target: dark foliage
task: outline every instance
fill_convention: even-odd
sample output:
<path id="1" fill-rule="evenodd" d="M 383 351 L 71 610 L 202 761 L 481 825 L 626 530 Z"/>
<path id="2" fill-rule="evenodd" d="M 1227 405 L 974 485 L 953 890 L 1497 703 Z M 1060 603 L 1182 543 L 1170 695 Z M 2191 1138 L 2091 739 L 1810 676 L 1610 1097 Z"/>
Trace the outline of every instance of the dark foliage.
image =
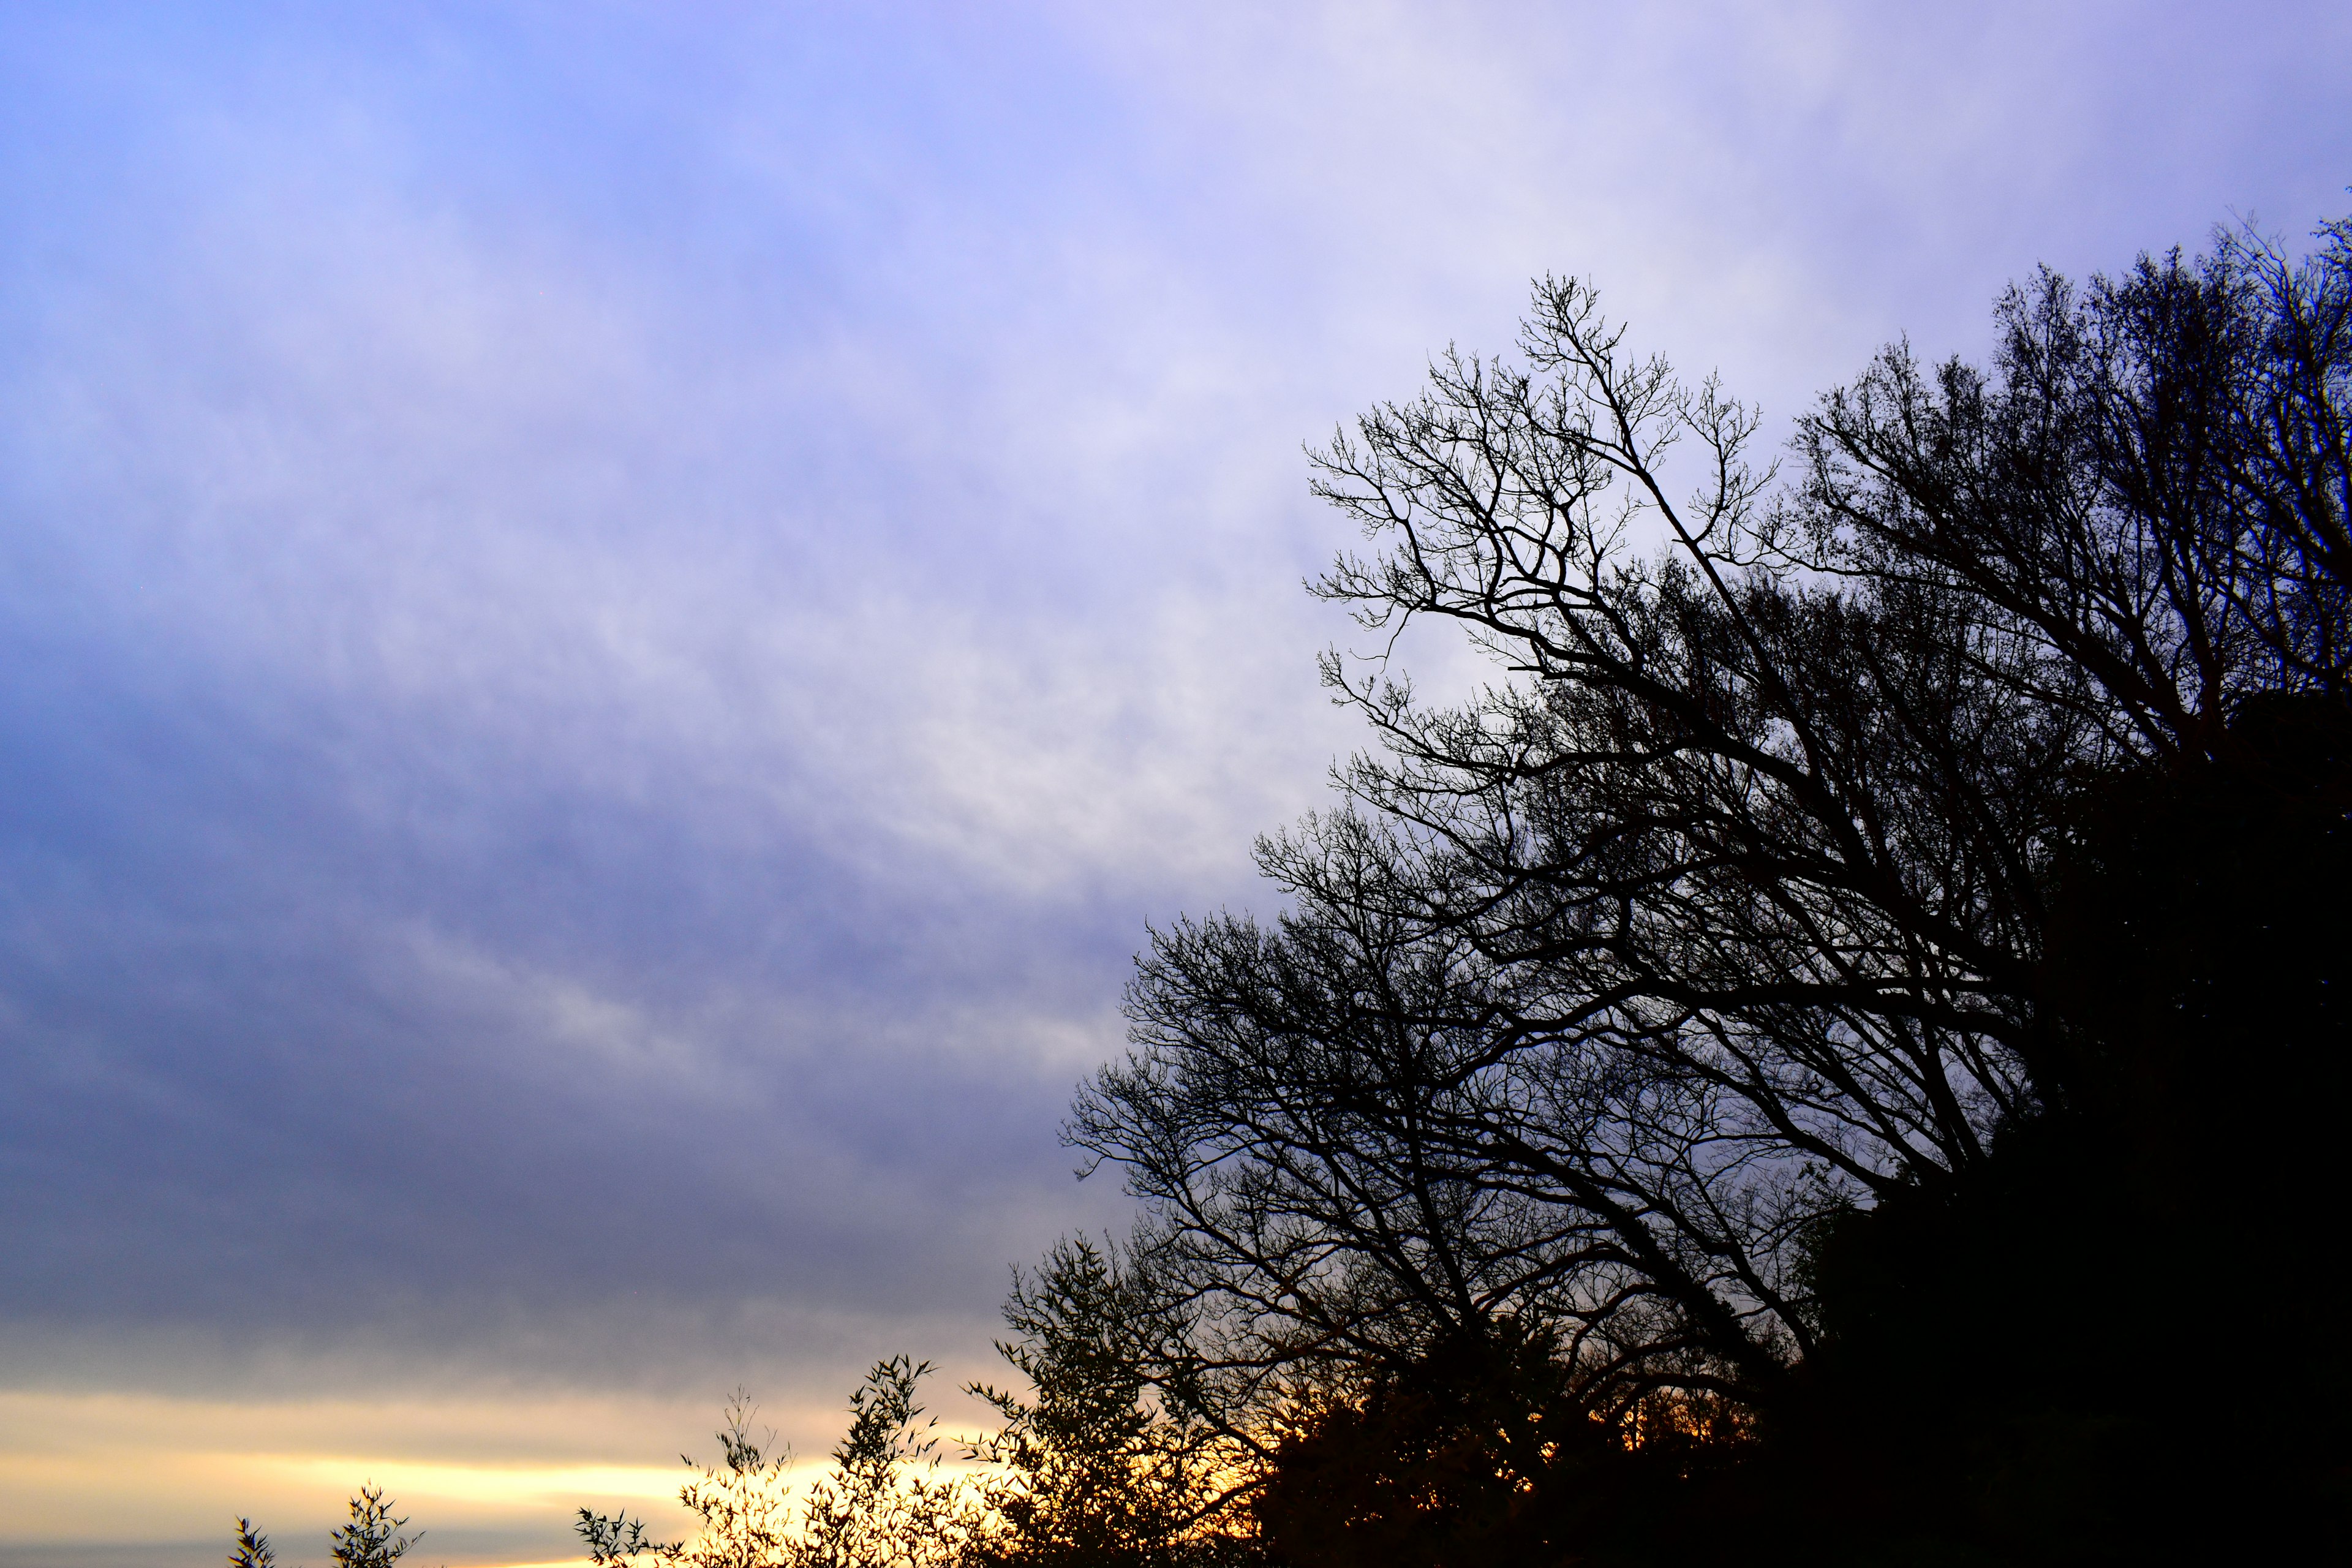
<path id="1" fill-rule="evenodd" d="M 644 1561 L 680 1568 L 950 1568 L 971 1561 L 983 1524 L 965 1483 L 939 1475 L 940 1437 L 916 1396 L 932 1364 L 898 1354 L 876 1363 L 849 1399 L 849 1429 L 832 1451 L 832 1467 L 796 1499 L 789 1487 L 790 1450 L 777 1448 L 773 1431 L 754 1437 L 751 1397 L 740 1388 L 725 1407 L 719 1463 L 708 1467 L 680 1456 L 696 1476 L 680 1487 L 679 1502 L 698 1525 L 690 1538 L 667 1543 L 650 1537 L 645 1521 L 580 1508 L 574 1523 L 594 1565 L 620 1568 Z"/>
<path id="2" fill-rule="evenodd" d="M 331 1531 L 330 1537 L 331 1561 L 340 1568 L 392 1568 L 423 1538 L 424 1531 L 409 1536 L 400 1533 L 409 1521 L 405 1517 L 395 1517 L 382 1488 L 365 1483 L 349 1500 L 349 1522 Z M 256 1530 L 249 1520 L 240 1517 L 236 1521 L 236 1535 L 228 1560 L 231 1568 L 273 1568 L 278 1559 L 268 1537 Z"/>
<path id="3" fill-rule="evenodd" d="M 989 1488 L 988 1501 L 1002 1527 L 981 1539 L 971 1560 L 985 1568 L 1230 1568 L 1260 1560 L 1225 1518 L 1234 1465 L 1232 1446 L 1200 1418 L 1181 1381 L 1154 1385 L 1154 1373 L 1179 1360 L 1150 1290 L 1113 1250 L 1082 1238 L 1059 1243 L 1036 1269 L 1019 1275 L 1004 1316 L 1015 1337 L 997 1349 L 1031 1384 L 1031 1397 L 978 1384 L 971 1387 L 1004 1421 L 997 1434 L 971 1444 L 972 1457 L 1004 1467 L 1003 1478 Z"/>
<path id="4" fill-rule="evenodd" d="M 240 1516 L 236 1521 L 236 1534 L 228 1560 L 229 1568 L 276 1568 L 276 1554 L 267 1536 L 256 1531 L 249 1519 Z"/>
<path id="5" fill-rule="evenodd" d="M 338 1568 L 391 1568 L 422 1538 L 423 1531 L 412 1536 L 400 1533 L 409 1520 L 394 1516 L 382 1489 L 365 1484 L 350 1501 L 350 1521 L 331 1532 L 331 1556 Z"/>
<path id="6" fill-rule="evenodd" d="M 1270 925 L 1227 916 L 1157 931 L 1130 995 L 1136 1050 L 1082 1093 L 1070 1133 L 1146 1200 L 1151 1276 L 1190 1328 L 1180 1372 L 1231 1430 L 1271 1430 L 1297 1389 L 1318 1389 L 1270 1458 L 1257 1518 L 1286 1560 L 1301 1563 L 1718 1561 L 1727 1527 L 1758 1562 L 2087 1562 L 2258 1555 L 2342 1521 L 2347 1489 L 2344 1163 L 2347 816 L 2352 796 L 2352 230 L 2334 224 L 2302 264 L 2242 235 L 2076 289 L 2048 274 L 2003 300 L 1993 365 L 1923 367 L 1896 347 L 1801 425 L 1793 484 L 1746 466 L 1753 415 L 1631 358 L 1580 284 L 1539 287 L 1519 366 L 1448 355 L 1419 401 L 1379 408 L 1318 456 L 1322 491 L 1382 544 L 1320 585 L 1375 629 L 1431 616 L 1464 626 L 1507 674 L 1466 708 L 1423 708 L 1402 679 L 1328 669 L 1382 744 L 1339 771 L 1342 807 L 1260 847 L 1289 909 Z M 1655 562 L 1628 549 L 1643 531 L 1669 542 Z"/>
<path id="7" fill-rule="evenodd" d="M 1715 1428 L 1725 1413 L 1656 1401 L 1640 1414 L 1646 1441 L 1629 1444 L 1627 1429 L 1595 1417 L 1574 1395 L 1552 1341 L 1501 1322 L 1482 1338 L 1448 1341 L 1409 1365 L 1374 1373 L 1357 1387 L 1299 1413 L 1253 1507 L 1265 1545 L 1276 1562 L 1344 1568 L 1384 1568 L 1387 1564 L 1569 1563 L 1674 1550 L 1674 1506 L 1705 1490 L 1742 1449 L 1738 1433 Z"/>

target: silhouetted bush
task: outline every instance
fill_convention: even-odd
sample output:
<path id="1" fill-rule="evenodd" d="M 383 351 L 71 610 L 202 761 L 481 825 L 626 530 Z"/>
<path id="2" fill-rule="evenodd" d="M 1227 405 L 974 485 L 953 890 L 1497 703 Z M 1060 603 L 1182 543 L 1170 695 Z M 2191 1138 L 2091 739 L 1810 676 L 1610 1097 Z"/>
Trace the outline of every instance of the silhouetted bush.
<path id="1" fill-rule="evenodd" d="M 750 1425 L 753 1408 L 740 1390 L 726 1406 L 719 1464 L 708 1468 L 682 1458 L 699 1476 L 681 1485 L 680 1501 L 698 1525 L 690 1538 L 667 1543 L 649 1536 L 645 1521 L 581 1508 L 574 1526 L 599 1568 L 626 1568 L 641 1559 L 682 1568 L 947 1568 L 968 1560 L 984 1522 L 980 1500 L 963 1480 L 939 1476 L 940 1441 L 915 1396 L 931 1364 L 896 1355 L 876 1363 L 849 1400 L 850 1428 L 832 1453 L 832 1466 L 796 1500 L 789 1489 L 790 1449 L 777 1449 L 773 1433 L 755 1441 Z"/>
<path id="2" fill-rule="evenodd" d="M 394 1517 L 382 1488 L 365 1483 L 349 1501 L 350 1521 L 330 1532 L 331 1560 L 338 1568 L 392 1568 L 425 1534 L 421 1530 L 412 1536 L 400 1533 L 410 1521 L 404 1517 Z M 277 1557 L 268 1537 L 256 1531 L 248 1518 L 237 1519 L 236 1540 L 228 1558 L 230 1568 L 276 1568 Z"/>

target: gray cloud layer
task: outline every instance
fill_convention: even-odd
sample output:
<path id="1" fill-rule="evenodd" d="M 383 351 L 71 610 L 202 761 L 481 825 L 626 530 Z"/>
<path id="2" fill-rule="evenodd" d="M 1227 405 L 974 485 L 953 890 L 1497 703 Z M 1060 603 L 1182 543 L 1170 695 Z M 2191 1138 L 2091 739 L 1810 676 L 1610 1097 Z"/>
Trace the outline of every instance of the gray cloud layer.
<path id="1" fill-rule="evenodd" d="M 1118 1045 L 1115 996 L 1146 919 L 1249 897 L 1246 839 L 1313 804 L 1325 761 L 1354 742 L 1313 690 L 1312 650 L 1346 634 L 1295 586 L 1339 537 L 1305 501 L 1297 445 L 1374 397 L 1407 394 L 1429 350 L 1504 344 L 1530 272 L 1591 271 L 1653 342 L 1786 414 L 1906 325 L 1931 349 L 1974 347 L 1992 289 L 2041 258 L 2077 269 L 2199 233 L 2232 204 L 2295 227 L 2344 204 L 2346 21 L 2315 4 L 2245 25 L 2224 7 L 2009 9 L 1923 26 L 1840 5 L 1624 19 L 1616 8 L 1175 10 L 1142 25 L 1094 10 L 824 7 L 16 9 L 0 66 L 0 1036 L 12 1090 L 0 1106 L 0 1371 L 16 1383 L 217 1382 L 287 1351 L 557 1379 L 699 1377 L 753 1358 L 857 1359 L 926 1334 L 978 1348 L 1008 1263 L 1067 1226 L 1114 1219 L 1116 1194 L 1073 1186 L 1053 1131 L 1072 1079 Z"/>

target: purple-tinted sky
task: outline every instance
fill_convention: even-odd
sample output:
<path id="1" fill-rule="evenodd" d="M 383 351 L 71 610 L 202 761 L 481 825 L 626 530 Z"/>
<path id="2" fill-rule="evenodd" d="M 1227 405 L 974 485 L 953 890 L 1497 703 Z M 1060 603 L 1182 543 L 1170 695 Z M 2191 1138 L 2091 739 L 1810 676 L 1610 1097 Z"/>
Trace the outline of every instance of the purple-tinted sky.
<path id="1" fill-rule="evenodd" d="M 657 1463 L 740 1380 L 812 1450 L 856 1366 L 901 1347 L 977 1371 L 1010 1263 L 1124 1211 L 1108 1181 L 1075 1184 L 1055 1128 L 1074 1080 L 1120 1044 L 1116 998 L 1146 921 L 1253 899 L 1248 839 L 1318 804 L 1323 767 L 1358 739 L 1315 689 L 1312 655 L 1349 630 L 1297 589 L 1345 532 L 1307 499 L 1300 446 L 1376 398 L 1409 395 L 1433 350 L 1507 346 L 1531 273 L 1588 273 L 1642 341 L 1786 418 L 1889 338 L 1975 353 L 1997 289 L 2036 265 L 2110 268 L 2241 212 L 2289 239 L 2352 205 L 2352 15 L 2340 5 L 105 5 L 0 8 L 0 1564 L 178 1561 L 254 1495 L 288 1496 L 298 1539 L 347 1480 L 254 1480 L 269 1462 Z M 454 1563 L 557 1552 L 570 1503 L 505 1501 L 434 1537 Z M 152 1428 L 157 1499 L 108 1501 L 108 1410 Z"/>

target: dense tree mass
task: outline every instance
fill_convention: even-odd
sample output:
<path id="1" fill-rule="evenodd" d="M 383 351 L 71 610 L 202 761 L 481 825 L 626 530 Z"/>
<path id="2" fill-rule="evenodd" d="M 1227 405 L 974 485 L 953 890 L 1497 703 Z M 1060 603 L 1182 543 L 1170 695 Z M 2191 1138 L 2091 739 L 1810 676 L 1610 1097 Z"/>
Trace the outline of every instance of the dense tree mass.
<path id="1" fill-rule="evenodd" d="M 1745 1519 L 1764 1559 L 1911 1551 L 2070 1562 L 2315 1526 L 2347 1503 L 2341 1168 L 2347 714 L 2352 228 L 2334 224 L 2301 264 L 2245 235 L 2076 288 L 2048 273 L 2003 299 L 1993 364 L 1924 367 L 1898 345 L 1801 422 L 1788 482 L 1751 466 L 1754 414 L 1631 353 L 1582 284 L 1540 285 L 1517 363 L 1447 355 L 1418 400 L 1379 407 L 1317 455 L 1320 493 L 1363 525 L 1376 553 L 1341 559 L 1319 587 L 1376 631 L 1427 617 L 1462 626 L 1502 670 L 1468 705 L 1426 707 L 1402 677 L 1326 668 L 1381 742 L 1339 772 L 1339 806 L 1260 847 L 1286 913 L 1184 921 L 1155 934 L 1130 995 L 1136 1050 L 1083 1091 L 1070 1136 L 1126 1173 L 1150 1214 L 1143 1256 L 1195 1328 L 1186 1375 L 1235 1428 L 1268 1432 L 1312 1389 L 1324 1415 L 1271 1456 L 1258 1510 L 1266 1525 L 1337 1510 L 1337 1528 L 1273 1531 L 1291 1562 L 1476 1562 L 1507 1529 L 1522 1561 L 1673 1560 L 1668 1517 Z"/>

